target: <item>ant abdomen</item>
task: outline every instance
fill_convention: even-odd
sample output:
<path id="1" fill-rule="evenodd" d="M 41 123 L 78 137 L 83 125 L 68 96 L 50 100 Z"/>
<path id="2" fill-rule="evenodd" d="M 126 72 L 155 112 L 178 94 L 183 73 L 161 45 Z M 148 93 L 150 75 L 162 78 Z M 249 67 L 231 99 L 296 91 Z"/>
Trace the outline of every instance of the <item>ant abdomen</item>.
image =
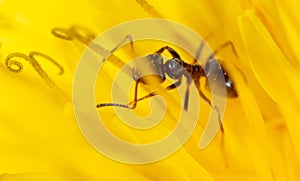
<path id="1" fill-rule="evenodd" d="M 212 58 L 208 60 L 205 66 L 205 72 L 208 79 L 210 77 L 215 78 L 219 76 L 224 76 L 225 85 L 226 89 L 226 97 L 229 98 L 234 98 L 238 96 L 235 86 L 232 80 L 229 75 L 220 63 L 214 58 Z M 224 82 L 215 82 L 216 87 L 217 86 L 219 85 L 223 86 L 224 84 Z M 206 89 L 210 89 L 210 86 L 207 80 L 205 85 Z M 221 79 L 216 79 L 219 80 L 223 80 Z"/>

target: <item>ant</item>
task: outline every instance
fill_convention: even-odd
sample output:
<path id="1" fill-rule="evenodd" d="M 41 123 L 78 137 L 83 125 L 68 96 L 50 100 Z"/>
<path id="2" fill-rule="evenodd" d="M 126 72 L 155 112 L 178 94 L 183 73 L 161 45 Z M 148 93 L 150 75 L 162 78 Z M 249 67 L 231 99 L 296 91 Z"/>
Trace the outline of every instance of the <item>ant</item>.
<path id="1" fill-rule="evenodd" d="M 214 109 L 219 113 L 217 106 L 213 106 L 210 100 L 202 91 L 200 87 L 200 78 L 205 76 L 206 80 L 206 85 L 208 85 L 207 77 L 210 74 L 216 75 L 217 71 L 222 70 L 224 77 L 227 97 L 234 98 L 238 96 L 233 82 L 226 71 L 224 69 L 217 61 L 214 55 L 218 53 L 222 49 L 228 46 L 231 47 L 235 55 L 237 55 L 234 47 L 232 42 L 228 41 L 222 45 L 207 58 L 207 62 L 205 66 L 205 71 L 200 65 L 195 63 L 196 59 L 193 64 L 189 64 L 183 61 L 178 53 L 172 48 L 168 46 L 164 46 L 152 54 L 146 55 L 146 62 L 144 66 L 151 69 L 155 71 L 156 75 L 158 75 L 160 83 L 164 82 L 167 74 L 171 78 L 178 81 L 170 85 L 165 88 L 167 90 L 171 90 L 176 88 L 180 86 L 182 82 L 183 77 L 185 77 L 187 84 L 186 92 L 185 93 L 184 108 L 187 112 L 188 108 L 189 92 L 189 87 L 193 81 L 196 86 L 197 90 L 200 96 L 208 105 Z M 156 91 L 149 94 L 140 98 L 137 97 L 139 83 L 148 84 L 145 80 L 145 76 L 141 75 L 139 71 L 135 66 L 132 70 L 132 76 L 136 83 L 134 93 L 134 100 L 126 105 L 117 103 L 105 103 L 97 104 L 96 107 L 99 108 L 107 106 L 113 106 L 126 108 L 131 109 L 135 109 L 138 101 L 144 100 L 157 95 Z M 168 60 L 165 63 L 161 54 L 165 51 L 168 51 L 172 58 Z M 202 42 L 198 50 L 196 57 L 200 57 L 199 56 L 203 47 L 204 43 Z M 219 116 L 219 120 L 222 132 L 224 132 L 221 122 L 220 115 Z"/>

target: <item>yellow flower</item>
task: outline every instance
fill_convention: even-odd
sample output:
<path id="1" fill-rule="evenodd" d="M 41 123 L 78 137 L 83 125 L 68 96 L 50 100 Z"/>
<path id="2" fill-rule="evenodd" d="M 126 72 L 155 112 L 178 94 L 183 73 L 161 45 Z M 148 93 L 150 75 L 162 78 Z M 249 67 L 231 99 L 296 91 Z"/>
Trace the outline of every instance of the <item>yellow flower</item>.
<path id="1" fill-rule="evenodd" d="M 160 1 L 156 0 L 108 1 L 44 1 L 40 3 L 35 1 L 3 0 L 0 4 L 0 53 L 1 61 L 0 72 L 2 81 L 0 135 L 0 180 L 157 180 L 300 180 L 300 139 L 300 116 L 298 110 L 300 103 L 299 83 L 300 53 L 296 50 L 300 45 L 299 36 L 300 20 L 297 14 L 299 2 L 290 0 L 285 2 L 266 0 L 239 1 L 235 0 L 226 1 Z M 150 17 L 167 19 L 182 23 L 204 37 L 214 50 L 226 41 L 232 41 L 239 57 L 229 48 L 225 48 L 217 55 L 234 81 L 238 92 L 238 98 L 228 99 L 223 123 L 224 135 L 220 132 L 204 151 L 197 148 L 211 108 L 201 101 L 199 122 L 190 138 L 182 148 L 163 160 L 148 164 L 136 165 L 126 164 L 109 159 L 95 150 L 82 135 L 77 123 L 72 102 L 72 87 L 76 66 L 84 50 L 96 35 L 115 25 L 131 20 Z M 157 128 L 149 131 L 139 131 L 125 127 L 111 109 L 98 110 L 109 129 L 117 136 L 129 142 L 149 143 L 167 135 L 176 126 L 178 113 L 175 106 L 167 111 L 166 118 Z M 107 76 L 100 78 L 108 85 L 104 87 L 96 86 L 97 95 L 95 95 L 97 101 L 110 100 L 104 93 L 110 92 L 113 77 L 120 68 L 108 63 Z M 161 48 L 136 42 L 137 51 L 145 53 Z M 150 112 L 146 102 L 140 103 L 135 113 L 144 116 Z M 117 64 L 120 59 L 126 57 L 122 52 L 116 52 L 112 61 Z M 177 93 L 170 91 L 172 103 L 178 104 Z M 148 89 L 142 88 L 139 96 L 149 93 Z M 140 44 L 146 48 L 141 50 Z"/>

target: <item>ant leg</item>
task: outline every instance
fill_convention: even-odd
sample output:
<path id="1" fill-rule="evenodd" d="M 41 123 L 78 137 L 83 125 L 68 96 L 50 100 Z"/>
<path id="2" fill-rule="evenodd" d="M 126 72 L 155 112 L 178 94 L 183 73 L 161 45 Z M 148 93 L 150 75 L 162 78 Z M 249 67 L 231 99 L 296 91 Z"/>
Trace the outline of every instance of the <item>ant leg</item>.
<path id="1" fill-rule="evenodd" d="M 218 113 L 218 121 L 220 125 L 221 132 L 224 133 L 224 129 L 221 121 L 220 114 L 219 110 L 217 106 L 212 105 L 210 99 L 207 97 L 206 96 L 202 91 L 200 87 L 200 81 L 195 79 L 194 78 L 194 82 L 199 94 L 203 101 L 204 101 L 212 108 Z"/>
<path id="2" fill-rule="evenodd" d="M 194 60 L 193 64 L 195 64 L 200 57 L 201 54 L 204 46 L 204 41 L 202 40 L 198 49 L 197 50 Z"/>
<path id="3" fill-rule="evenodd" d="M 106 55 L 107 58 L 110 54 L 111 55 L 127 41 L 125 40 L 129 40 L 130 42 L 131 48 L 133 51 L 133 40 L 131 35 L 129 33 L 122 41 L 118 43 L 116 47 L 110 51 L 106 50 L 97 44 L 91 43 L 92 48 L 97 52 L 100 53 L 102 52 L 103 55 Z M 132 109 L 134 109 L 136 105 L 135 105 L 131 107 L 129 105 L 125 105 L 116 103 L 100 103 L 102 104 L 97 104 L 96 107 L 98 108 L 106 106 L 114 106 L 127 108 Z M 136 81 L 135 94 L 135 99 L 137 96 L 137 89 L 139 81 Z M 123 67 L 123 66 L 124 65 L 120 66 Z M 124 64 L 125 66 L 125 63 Z"/>
<path id="4" fill-rule="evenodd" d="M 105 103 L 97 104 L 96 106 L 97 108 L 109 106 L 124 107 L 122 108 L 134 109 L 136 106 L 138 101 L 144 100 L 154 96 L 158 94 L 155 92 L 153 92 L 147 95 L 142 97 L 142 98 L 137 99 L 138 87 L 138 83 L 139 85 L 140 80 L 137 80 L 136 82 L 134 96 L 134 100 L 126 105 L 117 103 Z M 165 89 L 167 90 L 171 90 L 181 85 L 182 80 L 180 80 L 175 83 L 170 85 Z M 130 106 L 131 105 L 133 106 Z"/>
<path id="5" fill-rule="evenodd" d="M 200 96 L 203 100 L 204 101 L 211 107 L 213 107 L 209 98 L 207 97 L 206 96 L 202 91 L 200 87 L 200 81 L 198 80 L 194 80 L 194 82 Z"/>
<path id="6" fill-rule="evenodd" d="M 134 105 L 130 106 L 130 103 L 126 105 L 125 104 L 113 103 L 105 103 L 97 104 L 96 107 L 97 108 L 109 106 L 121 107 L 130 109 L 134 109 L 136 106 L 138 101 L 137 101 L 138 85 L 140 81 L 141 80 L 137 80 L 136 82 L 134 94 L 134 101 L 132 102 L 133 104 Z"/>
<path id="7" fill-rule="evenodd" d="M 134 104 L 135 101 L 137 102 L 140 101 L 150 98 L 157 95 L 157 94 L 156 92 L 153 92 L 149 93 L 149 94 L 138 99 L 136 99 L 136 100 L 129 103 L 128 105 Z M 167 87 L 166 86 L 166 90 L 171 90 L 176 88 L 180 86 L 182 81 L 183 80 L 180 80 L 172 84 Z"/>
<path id="8" fill-rule="evenodd" d="M 89 47 L 90 48 L 96 52 L 98 54 L 104 57 L 106 57 L 101 61 L 103 61 L 108 57 L 112 55 L 114 58 L 115 65 L 116 64 L 120 64 L 119 67 L 123 67 L 125 64 L 121 59 L 113 55 L 114 52 L 119 48 L 128 40 L 130 41 L 131 48 L 133 51 L 133 39 L 131 35 L 129 33 L 122 41 L 118 43 L 116 47 L 111 50 L 111 51 L 106 49 L 100 45 L 94 42 L 90 42 Z"/>
<path id="9" fill-rule="evenodd" d="M 190 77 L 186 77 L 187 79 L 187 86 L 185 94 L 184 108 L 186 112 L 188 109 L 189 94 L 189 88 L 192 82 L 192 79 Z"/>
<path id="10" fill-rule="evenodd" d="M 114 52 L 119 48 L 128 40 L 129 40 L 132 51 L 134 47 L 133 46 L 133 39 L 131 35 L 129 34 L 127 35 L 126 36 L 121 42 L 118 43 L 118 44 L 115 48 L 110 51 L 112 54 Z"/>
<path id="11" fill-rule="evenodd" d="M 166 87 L 166 90 L 171 90 L 176 88 L 180 86 L 182 82 L 182 79 L 179 79 L 178 81 Z"/>
<path id="12" fill-rule="evenodd" d="M 119 58 L 112 54 L 116 51 L 116 50 L 120 48 L 128 39 L 131 47 L 132 52 L 134 50 L 133 41 L 133 39 L 131 35 L 129 33 L 123 40 L 118 43 L 116 47 L 112 49 L 106 57 L 111 56 L 110 62 L 119 67 L 122 68 L 127 64 L 124 62 Z M 124 71 L 128 73 L 128 74 L 132 72 L 132 70 L 127 67 L 128 68 L 123 69 Z"/>
<path id="13" fill-rule="evenodd" d="M 168 52 L 173 56 L 171 57 L 181 59 L 179 54 L 173 49 L 167 46 L 165 46 L 163 47 L 157 51 L 154 53 L 156 53 L 160 54 L 164 52 L 164 50 L 168 50 Z"/>
<path id="14" fill-rule="evenodd" d="M 208 60 L 214 57 L 214 55 L 218 54 L 220 51 L 227 47 L 230 47 L 235 56 L 238 58 L 238 55 L 236 50 L 234 46 L 232 41 L 227 41 L 221 45 L 216 49 L 214 51 L 207 59 Z"/>

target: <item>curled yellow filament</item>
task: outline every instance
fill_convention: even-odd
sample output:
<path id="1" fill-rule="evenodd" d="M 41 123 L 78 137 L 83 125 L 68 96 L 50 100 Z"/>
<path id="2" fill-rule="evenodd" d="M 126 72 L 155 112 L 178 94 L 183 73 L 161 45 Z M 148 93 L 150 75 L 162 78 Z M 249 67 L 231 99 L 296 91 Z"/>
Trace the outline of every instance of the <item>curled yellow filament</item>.
<path id="1" fill-rule="evenodd" d="M 137 3 L 149 14 L 154 18 L 163 18 L 163 16 L 151 5 L 145 0 L 136 0 Z"/>
<path id="2" fill-rule="evenodd" d="M 96 36 L 93 32 L 88 29 L 81 26 L 74 25 L 69 28 L 70 29 L 56 27 L 51 30 L 51 33 L 58 38 L 66 40 L 71 41 L 75 39 L 85 44 L 85 45 L 89 45 L 96 37 Z"/>
<path id="3" fill-rule="evenodd" d="M 16 52 L 10 54 L 6 57 L 5 64 L 7 69 L 12 72 L 17 73 L 21 72 L 23 68 L 23 64 L 19 61 L 15 59 L 18 58 L 20 58 L 25 60 L 31 64 L 32 66 L 49 87 L 52 88 L 56 87 L 56 84 L 52 81 L 48 75 L 42 68 L 36 59 L 35 56 L 38 56 L 43 57 L 43 58 L 48 60 L 58 67 L 60 71 L 58 74 L 60 75 L 63 74 L 64 70 L 62 66 L 60 65 L 54 60 L 50 57 L 42 53 L 33 51 L 29 53 L 29 56 L 26 55 L 22 53 Z"/>
<path id="4" fill-rule="evenodd" d="M 42 57 L 47 60 L 48 60 L 54 64 L 59 70 L 59 73 L 57 74 L 61 75 L 65 72 L 64 71 L 63 67 L 59 64 L 53 59 L 47 55 L 44 54 L 39 52 L 33 51 L 32 50 L 29 54 L 29 58 L 35 60 L 35 61 L 37 60 L 33 57 L 35 56 L 39 56 Z"/>
<path id="5" fill-rule="evenodd" d="M 92 42 L 96 37 L 96 36 L 92 31 L 87 28 L 81 26 L 73 25 L 68 29 L 69 28 L 62 28 L 56 27 L 52 29 L 51 33 L 56 37 L 68 41 L 77 40 L 84 44 L 93 50 L 100 55 L 106 57 L 110 57 L 108 62 L 112 62 L 115 66 L 122 68 L 125 64 L 121 59 L 113 54 L 113 51 L 110 51 L 106 49 L 100 45 L 96 43 Z"/>
<path id="6" fill-rule="evenodd" d="M 28 61 L 28 57 L 26 55 L 19 53 L 13 53 L 9 55 L 6 58 L 5 64 L 8 70 L 12 72 L 18 73 L 22 71 L 23 67 L 23 66 L 20 62 L 15 60 L 10 60 L 14 57 L 22 58 Z"/>
<path id="7" fill-rule="evenodd" d="M 80 26 L 76 26 L 75 25 L 71 26 L 70 31 L 74 38 L 75 38 L 85 44 L 88 45 L 96 38 L 96 35 L 88 29 Z"/>
<path id="8" fill-rule="evenodd" d="M 68 30 L 70 29 L 66 29 L 57 27 L 55 29 L 54 27 L 51 31 L 52 34 L 57 37 L 61 39 L 68 40 L 70 41 L 73 40 L 73 37 L 70 31 Z"/>

